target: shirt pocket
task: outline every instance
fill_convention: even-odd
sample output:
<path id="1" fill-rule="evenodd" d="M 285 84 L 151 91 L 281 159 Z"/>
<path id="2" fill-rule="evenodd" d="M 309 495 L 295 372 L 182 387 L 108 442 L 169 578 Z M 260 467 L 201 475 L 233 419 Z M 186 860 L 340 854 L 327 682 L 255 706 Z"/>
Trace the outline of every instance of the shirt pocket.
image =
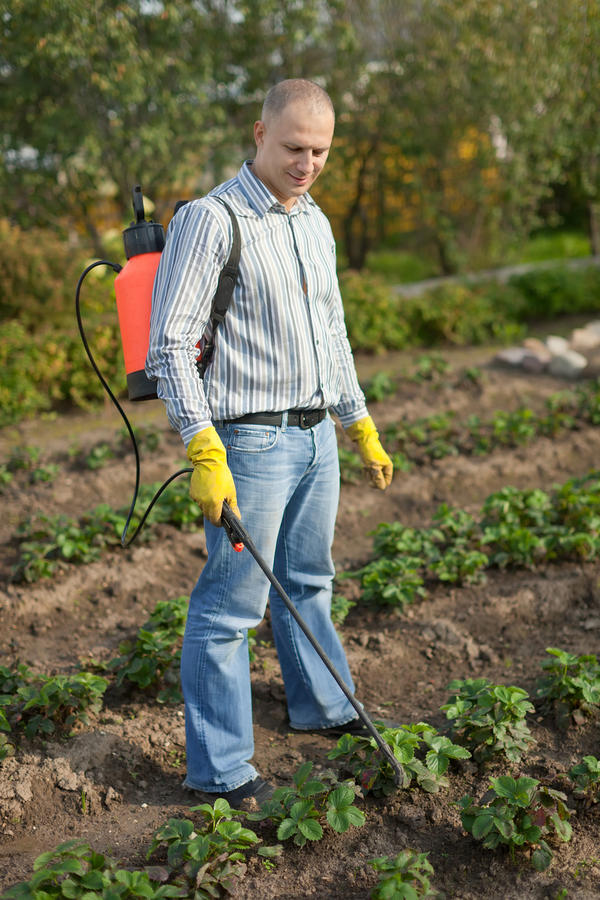
<path id="1" fill-rule="evenodd" d="M 250 453 L 258 453 L 267 451 L 275 447 L 278 441 L 279 429 L 275 426 L 270 426 L 255 424 L 230 424 L 226 429 L 222 439 L 228 451 Z"/>

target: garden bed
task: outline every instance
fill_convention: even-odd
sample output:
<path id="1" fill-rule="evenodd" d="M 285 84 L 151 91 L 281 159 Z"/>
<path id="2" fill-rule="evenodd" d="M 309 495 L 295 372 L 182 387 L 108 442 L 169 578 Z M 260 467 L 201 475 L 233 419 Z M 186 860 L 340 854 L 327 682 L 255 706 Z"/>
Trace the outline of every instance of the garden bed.
<path id="1" fill-rule="evenodd" d="M 323 840 L 298 847 L 289 842 L 273 865 L 252 853 L 232 896 L 248 898 L 368 898 L 378 879 L 368 860 L 409 849 L 430 854 L 432 887 L 458 898 L 597 898 L 600 882 L 600 804 L 586 806 L 575 797 L 566 772 L 586 755 L 600 755 L 600 719 L 590 715 L 564 729 L 538 703 L 527 719 L 534 741 L 518 763 L 496 758 L 480 767 L 471 759 L 450 763 L 448 787 L 430 794 L 414 786 L 387 796 L 358 798 L 367 823 L 340 834 L 327 830 Z M 448 701 L 451 680 L 484 677 L 495 684 L 517 685 L 534 697 L 547 647 L 558 647 L 577 655 L 600 652 L 600 564 L 592 558 L 486 571 L 485 582 L 462 585 L 428 581 L 426 597 L 399 609 L 361 605 L 358 579 L 339 580 L 336 591 L 355 603 L 340 628 L 359 696 L 371 714 L 407 724 L 425 721 L 442 731 L 449 726 L 441 706 Z M 35 857 L 74 837 L 120 859 L 124 867 L 142 868 L 155 829 L 172 817 L 189 817 L 189 807 L 201 801 L 183 788 L 185 757 L 182 705 L 158 703 L 154 694 L 111 682 L 99 710 L 67 740 L 50 735 L 19 739 L 16 755 L 0 762 L 0 891 L 30 877 Z M 189 593 L 205 557 L 203 533 L 164 522 L 152 526 L 152 538 L 123 551 L 110 544 L 86 564 L 65 563 L 48 579 L 9 582 L 1 601 L 0 659 L 7 668 L 21 662 L 40 674 L 69 674 L 118 655 L 120 642 L 133 639 L 158 602 Z M 442 502 L 476 515 L 487 497 L 507 485 L 545 490 L 594 470 L 600 453 L 600 429 L 583 421 L 578 427 L 469 455 L 460 452 L 437 459 L 420 458 L 406 471 L 397 471 L 391 488 L 383 495 L 359 483 L 343 484 L 334 550 L 338 572 L 356 571 L 373 557 L 373 529 L 381 522 L 398 522 L 414 528 L 428 527 Z M 4 430 L 0 442 L 7 460 L 17 446 L 42 446 L 42 456 L 7 479 L 1 497 L 2 578 L 9 581 L 20 556 L 16 530 L 28 516 L 64 514 L 78 521 L 100 503 L 123 506 L 133 485 L 133 464 L 114 443 L 121 423 L 107 410 L 98 415 L 70 415 Z M 451 411 L 458 422 L 476 414 L 481 420 L 526 406 L 541 417 L 548 397 L 573 386 L 548 376 L 532 376 L 487 368 L 485 350 L 444 354 L 450 368 L 435 374 L 405 354 L 358 361 L 365 382 L 379 369 L 389 372 L 396 389 L 392 396 L 369 405 L 379 428 Z M 535 871 L 528 854 L 486 849 L 462 828 L 459 803 L 466 793 L 480 803 L 491 778 L 502 775 L 529 776 L 567 795 L 573 833 L 571 841 L 553 843 L 554 859 L 544 872 Z M 286 785 L 303 762 L 312 761 L 316 774 L 339 764 L 327 758 L 333 744 L 324 738 L 288 732 L 283 688 L 267 618 L 255 637 L 253 671 L 256 767 L 270 780 Z M 143 481 L 166 478 L 185 458 L 179 438 L 169 431 L 158 403 L 133 407 L 131 417 L 159 435 L 159 446 L 143 455 Z M 112 447 L 103 465 L 91 469 L 85 459 L 103 442 Z M 247 822 L 268 845 L 276 842 L 272 827 Z M 57 467 L 47 480 L 32 475 L 44 465 Z"/>

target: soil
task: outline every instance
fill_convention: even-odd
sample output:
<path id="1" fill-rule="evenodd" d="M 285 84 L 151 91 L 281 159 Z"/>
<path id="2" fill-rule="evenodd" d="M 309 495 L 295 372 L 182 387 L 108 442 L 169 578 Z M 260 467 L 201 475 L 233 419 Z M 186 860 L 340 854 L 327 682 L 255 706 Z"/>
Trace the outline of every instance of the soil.
<path id="1" fill-rule="evenodd" d="M 268 870 L 255 855 L 232 895 L 241 898 L 368 898 L 378 879 L 367 860 L 409 848 L 428 853 L 435 872 L 431 885 L 452 898 L 600 898 L 600 803 L 586 808 L 572 794 L 565 772 L 586 754 L 600 755 L 600 721 L 593 717 L 563 730 L 538 710 L 529 723 L 536 742 L 519 764 L 501 762 L 479 769 L 471 760 L 452 765 L 449 788 L 433 795 L 413 788 L 380 800 L 369 796 L 358 801 L 366 816 L 366 826 L 299 848 L 288 842 L 274 868 Z M 205 558 L 203 531 L 185 532 L 166 524 L 153 526 L 154 539 L 125 550 L 116 549 L 90 565 L 70 566 L 53 578 L 26 585 L 9 581 L 17 554 L 16 527 L 27 516 L 40 511 L 78 516 L 102 502 L 123 506 L 131 492 L 134 472 L 130 456 L 117 457 L 93 472 L 75 454 L 105 441 L 114 444 L 121 420 L 108 408 L 95 414 L 65 414 L 0 432 L 0 452 L 7 457 L 15 446 L 34 445 L 43 449 L 39 463 L 56 463 L 60 470 L 52 482 L 30 484 L 26 472 L 19 472 L 0 497 L 0 573 L 6 585 L 0 596 L 0 660 L 7 666 L 20 662 L 47 674 L 75 672 L 90 658 L 108 660 L 116 655 L 119 642 L 134 635 L 159 600 L 189 594 Z M 577 654 L 600 651 L 600 597 L 599 564 L 576 563 L 491 573 L 484 585 L 459 587 L 438 585 L 403 613 L 355 605 L 340 629 L 359 697 L 373 716 L 410 724 L 424 719 L 440 729 L 446 722 L 441 708 L 451 679 L 483 676 L 496 683 L 515 684 L 533 694 L 546 647 L 559 647 Z M 153 831 L 170 817 L 190 817 L 189 807 L 203 800 L 182 787 L 186 762 L 182 706 L 162 705 L 143 693 L 110 687 L 102 710 L 67 739 L 21 741 L 16 754 L 0 764 L 0 891 L 31 876 L 34 858 L 72 837 L 119 858 L 126 867 L 142 867 Z M 383 521 L 426 526 L 442 501 L 476 512 L 489 494 L 506 485 L 547 488 L 597 467 L 600 450 L 600 430 L 592 427 L 480 457 L 453 456 L 397 475 L 383 495 L 360 484 L 343 485 L 333 554 L 340 572 L 351 570 L 370 559 L 373 527 Z M 480 800 L 492 775 L 529 775 L 566 793 L 573 811 L 573 840 L 556 846 L 551 868 L 538 874 L 524 855 L 513 861 L 504 850 L 487 851 L 461 828 L 457 802 L 467 793 Z M 459 417 L 475 413 L 484 417 L 525 404 L 541 410 L 545 396 L 571 386 L 556 379 L 489 367 L 490 350 L 444 353 L 452 368 L 435 384 L 402 377 L 395 397 L 369 406 L 379 426 L 453 409 Z M 321 736 L 292 734 L 287 729 L 284 693 L 267 617 L 258 633 L 257 660 L 252 664 L 256 767 L 271 781 L 285 785 L 302 762 L 310 759 L 318 770 L 333 765 L 326 759 L 332 743 Z M 159 449 L 143 455 L 143 481 L 165 479 L 185 458 L 180 440 L 168 427 L 160 403 L 127 406 L 134 424 L 151 426 L 161 434 Z M 362 380 L 382 369 L 399 378 L 414 362 L 408 354 L 356 360 Z M 460 371 L 476 364 L 483 374 L 475 385 L 459 380 Z M 343 581 L 343 594 L 357 601 L 356 582 Z M 251 823 L 268 844 L 275 841 L 270 829 Z"/>

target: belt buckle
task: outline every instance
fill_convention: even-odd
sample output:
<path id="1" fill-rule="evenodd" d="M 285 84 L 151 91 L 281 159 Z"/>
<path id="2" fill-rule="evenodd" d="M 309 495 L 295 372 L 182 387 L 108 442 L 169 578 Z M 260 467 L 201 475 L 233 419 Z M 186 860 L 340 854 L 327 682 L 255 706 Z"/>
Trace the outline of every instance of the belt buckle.
<path id="1" fill-rule="evenodd" d="M 300 413 L 299 418 L 299 427 L 304 430 L 311 428 L 319 422 L 320 410 L 310 410 L 306 412 Z"/>

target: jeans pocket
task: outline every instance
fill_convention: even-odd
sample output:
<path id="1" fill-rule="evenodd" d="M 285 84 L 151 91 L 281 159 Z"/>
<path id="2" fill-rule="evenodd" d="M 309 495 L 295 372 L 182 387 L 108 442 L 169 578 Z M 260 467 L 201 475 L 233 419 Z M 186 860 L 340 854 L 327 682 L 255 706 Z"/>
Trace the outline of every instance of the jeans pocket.
<path id="1" fill-rule="evenodd" d="M 257 453 L 267 451 L 275 447 L 278 441 L 279 431 L 278 427 L 253 424 L 232 424 L 224 428 L 221 437 L 228 451 L 250 453 Z"/>

